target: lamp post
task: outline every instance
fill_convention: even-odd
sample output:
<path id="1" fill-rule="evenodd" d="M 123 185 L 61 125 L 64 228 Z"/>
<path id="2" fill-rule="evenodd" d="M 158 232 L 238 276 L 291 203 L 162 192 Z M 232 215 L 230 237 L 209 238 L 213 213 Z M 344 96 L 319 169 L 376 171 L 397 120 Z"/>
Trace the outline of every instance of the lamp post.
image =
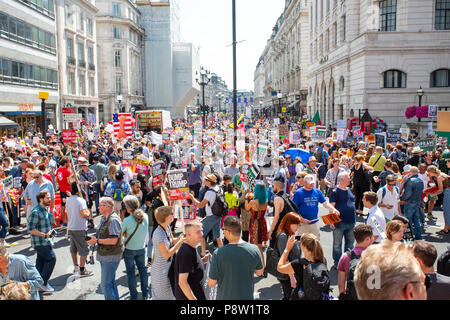
<path id="1" fill-rule="evenodd" d="M 123 99 L 123 97 L 120 93 L 117 97 L 118 105 L 118 111 L 119 113 L 124 112 L 122 109 L 122 105 L 121 103 Z"/>
<path id="2" fill-rule="evenodd" d="M 421 86 L 420 87 L 417 91 L 417 94 L 419 98 L 419 107 L 423 106 L 422 105 L 422 98 L 424 94 L 424 91 Z M 418 118 L 418 122 L 421 122 L 421 118 Z"/>
<path id="3" fill-rule="evenodd" d="M 223 93 L 218 93 L 217 95 L 216 93 L 216 98 L 217 98 L 219 102 L 218 107 L 218 112 L 221 112 L 221 100 L 222 100 L 224 96 Z"/>
<path id="4" fill-rule="evenodd" d="M 203 122 L 203 128 L 206 128 L 206 114 L 205 95 L 205 86 L 208 85 L 211 79 L 211 75 L 209 71 L 204 70 L 202 66 L 200 73 L 200 79 L 196 77 L 196 81 L 202 88 L 202 106 L 201 106 Z M 197 71 L 196 74 L 198 75 Z"/>
<path id="5" fill-rule="evenodd" d="M 233 146 L 236 151 L 237 131 L 237 74 L 236 55 L 237 57 L 236 50 L 236 43 L 237 45 L 236 38 L 236 0 L 232 0 L 232 29 L 233 51 L 233 127 L 234 133 Z"/>
<path id="6" fill-rule="evenodd" d="M 259 103 L 259 108 L 260 106 L 259 111 L 259 117 L 262 117 L 262 106 L 263 104 L 261 100 Z"/>
<path id="7" fill-rule="evenodd" d="M 38 97 L 40 100 L 41 98 L 41 106 L 42 126 L 42 135 L 45 140 L 46 141 L 47 141 L 46 136 L 47 131 L 46 116 L 46 99 L 47 101 L 49 97 L 49 93 L 47 92 L 39 92 Z"/>
<path id="8" fill-rule="evenodd" d="M 283 94 L 282 93 L 278 93 L 277 96 L 279 103 L 279 113 L 281 113 L 281 101 L 283 97 Z"/>

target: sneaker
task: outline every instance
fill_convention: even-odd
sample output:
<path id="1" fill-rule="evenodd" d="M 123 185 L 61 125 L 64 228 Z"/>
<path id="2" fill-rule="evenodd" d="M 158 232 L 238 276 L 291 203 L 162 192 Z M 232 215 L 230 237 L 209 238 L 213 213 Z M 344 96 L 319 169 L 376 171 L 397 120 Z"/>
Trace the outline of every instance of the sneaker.
<path id="1" fill-rule="evenodd" d="M 77 264 L 76 266 L 75 264 L 73 273 L 75 274 L 80 272 L 80 268 Z"/>
<path id="2" fill-rule="evenodd" d="M 10 244 L 5 241 L 4 242 L 0 242 L 0 244 L 4 246 L 5 248 L 9 248 L 12 246 Z"/>
<path id="3" fill-rule="evenodd" d="M 436 220 L 439 219 L 431 214 L 427 214 L 428 221 L 429 220 Z"/>
<path id="4" fill-rule="evenodd" d="M 40 291 L 45 292 L 54 292 L 55 290 L 49 283 L 45 286 L 42 286 L 40 289 Z"/>
<path id="5" fill-rule="evenodd" d="M 89 270 L 84 269 L 84 271 L 80 271 L 79 274 L 82 277 L 88 277 L 93 275 L 93 272 L 91 271 L 87 271 Z"/>

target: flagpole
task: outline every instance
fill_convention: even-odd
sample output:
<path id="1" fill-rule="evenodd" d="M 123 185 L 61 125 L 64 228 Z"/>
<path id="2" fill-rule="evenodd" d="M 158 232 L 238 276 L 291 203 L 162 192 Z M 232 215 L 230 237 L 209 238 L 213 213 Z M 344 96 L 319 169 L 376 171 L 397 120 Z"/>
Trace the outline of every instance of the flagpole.
<path id="1" fill-rule="evenodd" d="M 236 56 L 236 0 L 232 0 L 232 25 L 233 47 L 233 100 L 234 98 L 233 104 L 233 108 L 234 138 L 233 144 L 235 151 L 236 149 L 237 133 L 237 79 Z"/>

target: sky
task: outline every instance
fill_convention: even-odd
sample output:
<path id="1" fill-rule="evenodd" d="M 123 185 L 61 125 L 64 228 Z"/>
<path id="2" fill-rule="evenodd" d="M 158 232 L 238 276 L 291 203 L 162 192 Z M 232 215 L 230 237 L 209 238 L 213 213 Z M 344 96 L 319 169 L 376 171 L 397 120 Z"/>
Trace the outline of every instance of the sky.
<path id="1" fill-rule="evenodd" d="M 200 65 L 210 70 L 224 79 L 229 89 L 233 89 L 232 20 L 232 0 L 180 0 L 181 20 L 181 33 L 182 41 L 191 42 L 199 49 Z M 253 80 L 256 66 L 269 38 L 272 33 L 272 29 L 284 9 L 285 0 L 236 0 L 236 34 L 237 42 L 244 41 L 237 44 L 237 90 L 254 90 Z"/>

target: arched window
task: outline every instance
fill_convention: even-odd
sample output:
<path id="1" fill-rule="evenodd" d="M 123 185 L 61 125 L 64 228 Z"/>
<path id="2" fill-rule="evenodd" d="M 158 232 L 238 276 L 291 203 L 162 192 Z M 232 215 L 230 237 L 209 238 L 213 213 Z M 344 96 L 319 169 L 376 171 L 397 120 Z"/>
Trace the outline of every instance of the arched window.
<path id="1" fill-rule="evenodd" d="M 339 81 L 339 90 L 342 92 L 344 90 L 345 86 L 345 82 L 344 77 L 341 77 Z"/>
<path id="2" fill-rule="evenodd" d="M 407 75 L 403 72 L 398 70 L 389 70 L 383 73 L 383 88 L 406 88 Z"/>
<path id="3" fill-rule="evenodd" d="M 440 69 L 431 73 L 430 86 L 431 87 L 450 87 L 450 70 L 448 69 Z"/>

